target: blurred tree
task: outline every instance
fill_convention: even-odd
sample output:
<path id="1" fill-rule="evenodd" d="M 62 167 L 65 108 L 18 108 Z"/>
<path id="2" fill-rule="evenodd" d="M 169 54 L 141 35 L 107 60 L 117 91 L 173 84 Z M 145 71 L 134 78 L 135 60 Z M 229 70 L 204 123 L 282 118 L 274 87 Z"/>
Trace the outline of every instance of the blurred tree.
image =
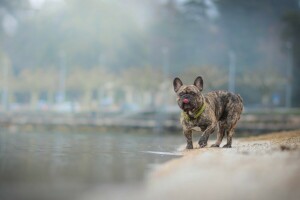
<path id="1" fill-rule="evenodd" d="M 124 5 L 115 0 L 107 1 L 91 1 L 83 3 L 78 0 L 66 0 L 65 4 L 53 6 L 46 6 L 28 15 L 21 21 L 19 30 L 16 35 L 8 40 L 8 49 L 15 64 L 15 68 L 20 69 L 26 67 L 51 67 L 59 64 L 60 55 L 62 51 L 65 53 L 68 65 L 89 68 L 94 66 L 103 65 L 113 69 L 119 69 L 123 67 L 128 67 L 133 65 L 137 66 L 146 62 L 145 57 L 145 47 L 142 42 L 144 37 L 143 31 L 138 25 L 137 19 L 132 16 L 130 12 L 130 7 Z M 118 12 L 114 12 L 117 8 Z"/>
<path id="2" fill-rule="evenodd" d="M 147 66 L 143 68 L 133 67 L 128 69 L 124 71 L 123 72 L 120 77 L 121 81 L 122 89 L 125 89 L 126 100 L 130 103 L 138 103 L 143 105 L 148 104 L 153 104 L 154 102 L 155 96 L 160 87 L 163 82 L 164 77 L 161 71 L 154 69 L 148 66 Z"/>
<path id="3" fill-rule="evenodd" d="M 38 102 L 41 98 L 41 95 L 45 96 L 47 101 L 51 104 L 54 98 L 54 95 L 58 87 L 57 82 L 58 84 L 58 72 L 57 72 L 52 69 L 24 69 L 18 74 L 19 75 L 14 77 L 15 79 L 16 80 L 12 81 L 13 85 L 13 90 L 15 94 L 24 94 L 28 96 L 28 100 L 32 107 L 36 108 Z"/>
<path id="4" fill-rule="evenodd" d="M 281 51 L 282 42 L 280 39 L 280 34 L 282 27 L 282 16 L 290 10 L 294 10 L 298 8 L 298 1 L 296 0 L 287 1 L 275 0 L 255 0 L 251 1 L 231 0 L 223 0 L 215 1 L 211 0 L 217 5 L 219 16 L 215 21 L 218 27 L 219 35 L 224 39 L 220 41 L 223 45 L 222 51 L 225 53 L 229 51 L 234 51 L 237 56 L 237 65 L 241 71 L 250 67 L 248 66 L 253 66 L 255 71 L 264 66 L 272 66 L 273 70 L 281 69 L 283 72 L 286 68 L 286 60 L 284 55 Z M 205 16 L 205 0 L 191 0 L 186 4 L 194 9 L 190 11 L 199 16 Z M 262 87 L 260 93 L 265 96 L 269 96 L 270 92 L 267 86 L 262 86 L 266 83 L 261 83 Z M 290 29 L 294 29 L 298 26 L 294 16 L 294 20 L 290 20 Z M 292 34 L 287 34 L 293 37 L 299 37 L 299 33 L 293 32 Z M 272 76 L 274 73 L 263 73 L 262 69 L 261 72 L 267 76 Z M 299 93 L 293 91 L 294 97 L 299 97 Z M 269 80 L 276 78 L 278 76 L 265 78 Z M 238 82 L 243 85 L 240 87 L 248 87 L 241 82 Z M 243 77 L 250 74 L 244 72 Z M 261 92 L 266 91 L 265 95 Z M 299 83 L 293 83 L 295 84 L 300 85 Z M 253 90 L 253 94 L 256 95 L 256 94 Z M 250 96 L 246 98 L 253 98 Z M 195 7 L 198 12 L 195 11 Z M 266 71 L 270 71 L 268 68 Z M 276 82 L 282 84 L 282 82 Z"/>
<path id="5" fill-rule="evenodd" d="M 0 7 L 1 11 L 0 12 L 0 16 L 1 20 L 7 14 L 16 15 L 17 12 L 24 9 L 24 8 L 28 8 L 29 3 L 28 0 L 0 0 Z M 1 25 L 1 29 L 3 28 Z"/>
<path id="6" fill-rule="evenodd" d="M 250 1 L 230 0 L 221 0 L 216 2 L 221 14 L 218 23 L 225 38 L 226 46 L 227 51 L 231 50 L 236 52 L 238 65 L 241 67 L 250 66 L 272 66 L 280 68 L 284 62 L 284 57 L 281 55 L 280 48 L 281 41 L 279 36 L 281 27 L 281 18 L 285 12 L 295 7 L 296 0 L 291 1 L 273 0 L 254 0 Z M 274 58 L 274 54 L 278 55 L 276 60 Z"/>
<path id="7" fill-rule="evenodd" d="M 194 81 L 197 76 L 202 76 L 202 77 L 204 81 L 204 91 L 208 92 L 214 90 L 227 89 L 228 78 L 228 74 L 224 68 L 222 68 L 215 66 L 206 66 L 202 67 L 194 67 L 190 68 L 182 73 L 180 76 L 184 80 L 185 84 L 193 84 Z"/>
<path id="8" fill-rule="evenodd" d="M 68 100 L 73 101 L 79 101 L 88 106 L 94 101 L 98 101 L 101 97 L 100 96 L 106 88 L 106 83 L 111 82 L 116 82 L 117 80 L 114 75 L 109 72 L 101 67 L 95 67 L 88 69 L 83 69 L 78 67 L 76 68 L 70 69 L 66 82 Z"/>
<path id="9" fill-rule="evenodd" d="M 282 88 L 284 85 L 286 81 L 285 77 L 283 76 L 277 71 L 272 67 L 266 67 L 264 68 L 248 70 L 243 75 L 238 78 L 238 81 L 242 86 L 247 87 L 247 91 L 241 91 L 241 92 L 244 98 L 245 96 L 247 100 L 248 101 L 253 99 L 247 95 L 253 95 L 254 92 L 247 92 L 253 89 L 254 89 L 259 92 L 261 97 L 261 102 L 257 101 L 257 97 L 252 103 L 258 104 L 262 103 L 262 105 L 267 106 L 271 106 L 272 104 L 271 99 L 273 94 L 281 92 Z"/>
<path id="10" fill-rule="evenodd" d="M 169 49 L 169 62 L 172 70 L 171 74 L 177 74 L 183 71 L 187 67 L 195 65 L 205 65 L 209 64 L 221 66 L 225 54 L 222 52 L 222 36 L 219 35 L 218 27 L 207 18 L 201 18 L 201 20 L 196 17 L 194 17 L 189 13 L 195 11 L 195 9 L 191 10 L 192 6 L 191 5 L 188 9 L 179 5 L 174 1 L 167 1 L 167 3 L 159 6 L 156 10 L 155 16 L 160 19 L 155 21 L 150 29 L 151 33 L 150 36 L 150 45 L 152 62 L 157 66 L 162 66 L 163 54 L 164 49 Z M 198 9 L 203 9 L 200 5 Z"/>
<path id="11" fill-rule="evenodd" d="M 277 0 L 255 0 L 251 1 L 231 0 L 192 0 L 183 5 L 181 1 L 169 0 L 165 1 L 157 0 L 114 0 L 96 1 L 64 0 L 66 1 L 48 1 L 39 9 L 30 8 L 22 12 L 16 12 L 17 28 L 13 35 L 2 34 L 0 41 L 3 51 L 11 61 L 14 74 L 17 78 L 21 74 L 24 79 L 28 80 L 36 74 L 30 69 L 51 69 L 58 73 L 61 62 L 65 63 L 68 70 L 66 85 L 68 99 L 85 95 L 86 102 L 97 96 L 95 91 L 102 82 L 113 82 L 117 80 L 122 82 L 122 86 L 137 88 L 141 90 L 153 90 L 164 79 L 169 75 L 188 74 L 185 76 L 195 77 L 202 69 L 204 78 L 211 89 L 217 89 L 226 88 L 228 61 L 228 51 L 234 51 L 237 56 L 237 65 L 239 72 L 251 66 L 256 69 L 266 66 L 271 66 L 275 69 L 285 67 L 282 53 L 279 48 L 280 44 L 279 32 L 281 25 L 280 17 L 289 9 L 295 7 L 296 0 L 287 1 Z M 0 1 L 0 6 L 8 10 L 17 10 L 20 0 Z M 152 78 L 158 76 L 157 83 L 153 84 L 151 78 L 141 75 L 150 74 Z M 165 77 L 161 78 L 161 67 L 165 67 Z M 242 91 L 248 85 L 244 85 L 237 88 Z M 57 74 L 53 75 L 52 79 L 56 80 Z M 118 79 L 110 74 L 118 74 Z M 4 11 L 0 16 L 2 21 L 4 15 Z M 97 69 L 101 65 L 104 71 Z M 143 73 L 145 65 L 149 67 Z M 24 81 L 29 85 L 34 82 Z M 28 69 L 26 76 L 22 73 Z M 61 57 L 63 53 L 65 56 L 63 61 Z M 37 84 L 39 80 L 32 78 Z M 33 86 L 32 90 L 39 90 Z M 256 92 L 255 97 L 259 99 Z"/>
<path id="12" fill-rule="evenodd" d="M 152 68 L 148 66 L 144 67 L 145 68 L 132 67 L 124 71 L 123 72 L 121 76 L 122 84 L 124 86 L 126 85 L 135 88 L 139 90 L 152 90 L 150 91 L 157 90 L 157 89 L 162 81 L 163 81 L 163 76 L 161 72 Z"/>

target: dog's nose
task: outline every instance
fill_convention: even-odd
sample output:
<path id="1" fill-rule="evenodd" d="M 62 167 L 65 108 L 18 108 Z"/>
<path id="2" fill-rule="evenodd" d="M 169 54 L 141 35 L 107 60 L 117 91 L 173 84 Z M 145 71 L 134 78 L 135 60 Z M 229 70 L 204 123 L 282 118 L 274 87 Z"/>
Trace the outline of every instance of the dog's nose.
<path id="1" fill-rule="evenodd" d="M 189 101 L 186 97 L 184 100 L 183 98 L 183 103 L 187 104 L 188 102 L 189 104 Z"/>

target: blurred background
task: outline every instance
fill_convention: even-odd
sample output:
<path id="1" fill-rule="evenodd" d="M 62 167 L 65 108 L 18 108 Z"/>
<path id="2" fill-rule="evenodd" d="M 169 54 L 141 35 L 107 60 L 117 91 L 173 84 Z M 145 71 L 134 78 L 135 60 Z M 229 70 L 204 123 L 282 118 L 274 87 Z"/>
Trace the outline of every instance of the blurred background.
<path id="1" fill-rule="evenodd" d="M 179 76 L 187 83 L 191 84 L 197 75 L 203 75 L 205 84 L 205 90 L 226 89 L 239 93 L 244 99 L 246 107 L 300 107 L 299 94 L 299 1 L 295 0 L 284 1 L 276 0 L 268 0 L 247 2 L 238 0 L 200 0 L 196 1 L 180 0 L 138 0 L 112 1 L 46 0 L 1 0 L 1 30 L 0 42 L 1 74 L 1 111 L 45 111 L 82 112 L 91 111 L 104 112 L 155 109 L 165 104 L 172 107 L 175 103 L 172 87 L 172 78 Z"/>
<path id="2" fill-rule="evenodd" d="M 179 144 L 185 143 L 178 121 L 180 111 L 177 105 L 172 83 L 173 77 L 181 77 L 184 83 L 191 84 L 199 74 L 204 78 L 204 92 L 223 89 L 240 94 L 244 99 L 245 111 L 237 131 L 237 135 L 259 134 L 265 132 L 300 128 L 300 0 L 253 0 L 249 1 L 235 0 L 106 0 L 0 0 L 0 151 L 0 174 L 2 194 L 14 194 L 13 188 L 23 188 L 28 182 L 49 184 L 70 182 L 95 184 L 138 180 L 142 180 L 154 165 L 177 156 L 175 152 Z M 174 152 L 167 155 L 151 152 L 159 150 L 161 152 Z"/>

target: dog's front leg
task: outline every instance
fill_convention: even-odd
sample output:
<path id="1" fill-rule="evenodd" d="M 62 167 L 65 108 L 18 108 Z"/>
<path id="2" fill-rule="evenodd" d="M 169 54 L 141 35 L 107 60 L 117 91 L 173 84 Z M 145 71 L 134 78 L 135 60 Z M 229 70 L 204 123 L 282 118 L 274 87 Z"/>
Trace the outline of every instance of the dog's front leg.
<path id="1" fill-rule="evenodd" d="M 213 124 L 211 125 L 205 130 L 200 138 L 198 143 L 200 148 L 202 148 L 206 146 L 207 144 L 208 138 L 209 140 L 209 135 L 213 133 L 215 131 L 216 125 L 217 124 Z"/>
<path id="2" fill-rule="evenodd" d="M 183 133 L 186 138 L 187 142 L 186 150 L 187 149 L 193 149 L 192 134 L 192 130 L 183 130 Z"/>

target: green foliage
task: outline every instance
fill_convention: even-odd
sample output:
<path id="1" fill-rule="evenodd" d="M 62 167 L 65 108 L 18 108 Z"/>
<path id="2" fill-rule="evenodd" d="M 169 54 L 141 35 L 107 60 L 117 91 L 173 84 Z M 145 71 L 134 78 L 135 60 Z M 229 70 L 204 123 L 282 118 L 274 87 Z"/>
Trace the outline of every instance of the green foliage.
<path id="1" fill-rule="evenodd" d="M 147 66 L 143 68 L 130 68 L 124 71 L 119 79 L 120 81 L 121 79 L 122 86 L 134 88 L 141 91 L 145 90 L 152 91 L 157 90 L 162 82 L 164 77 L 163 77 L 161 72 L 157 70 L 153 69 L 148 66 Z"/>
<path id="2" fill-rule="evenodd" d="M 202 67 L 194 67 L 190 68 L 183 73 L 180 77 L 182 77 L 182 78 L 186 84 L 193 84 L 194 79 L 198 76 L 202 76 L 204 80 L 204 91 L 210 91 L 215 90 L 226 89 L 226 88 L 228 81 L 228 72 L 225 71 L 224 68 L 220 68 L 215 66 L 206 66 Z"/>
<path id="3" fill-rule="evenodd" d="M 207 90 L 226 89 L 228 81 L 228 54 L 231 50 L 236 54 L 237 62 L 238 92 L 253 90 L 253 94 L 245 98 L 253 98 L 253 103 L 258 103 L 264 93 L 270 95 L 275 91 L 273 83 L 266 83 L 261 80 L 267 81 L 279 77 L 271 72 L 278 70 L 284 71 L 286 64 L 285 54 L 280 49 L 282 42 L 280 36 L 282 25 L 281 17 L 290 9 L 295 7 L 295 2 L 278 0 L 255 0 L 251 1 L 231 0 L 223 0 L 213 1 L 219 14 L 218 18 L 212 19 L 206 14 L 207 6 L 203 0 L 191 1 L 183 5 L 179 5 L 174 1 L 167 1 L 163 4 L 153 0 L 128 0 L 124 1 L 112 0 L 91 0 L 87 1 L 69 0 L 54 3 L 49 1 L 40 9 L 35 10 L 31 9 L 26 1 L 14 0 L 16 1 L 0 0 L 0 7 L 14 15 L 18 22 L 18 27 L 14 35 L 7 35 L 1 30 L 0 48 L 11 66 L 10 80 L 15 80 L 11 84 L 11 88 L 18 92 L 25 91 L 50 91 L 54 93 L 58 90 L 60 68 L 66 68 L 66 91 L 75 96 L 79 96 L 84 93 L 95 93 L 102 88 L 113 88 L 118 87 L 141 91 L 154 91 L 161 87 L 166 77 L 182 75 L 183 79 L 190 81 L 197 75 L 203 75 Z M 298 15 L 290 14 L 285 17 L 286 28 L 284 40 L 292 38 L 295 42 L 294 57 L 299 58 L 299 24 Z M 249 67 L 257 74 L 264 74 L 268 78 L 259 77 L 254 86 L 251 80 L 254 76 Z M 280 88 L 286 83 L 280 80 Z M 294 64 L 299 66 L 297 59 Z M 267 70 L 265 66 L 271 66 Z"/>

